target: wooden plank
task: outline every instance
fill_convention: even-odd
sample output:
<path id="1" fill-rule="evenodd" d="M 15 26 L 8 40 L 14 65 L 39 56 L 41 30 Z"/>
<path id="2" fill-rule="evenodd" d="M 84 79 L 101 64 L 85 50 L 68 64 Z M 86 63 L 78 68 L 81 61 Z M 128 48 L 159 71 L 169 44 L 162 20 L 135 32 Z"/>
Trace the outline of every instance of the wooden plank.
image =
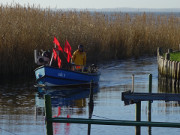
<path id="1" fill-rule="evenodd" d="M 176 78 L 178 81 L 179 75 L 178 76 L 179 73 L 179 68 L 178 70 L 179 66 L 178 62 L 177 61 L 176 70 Z"/>
<path id="2" fill-rule="evenodd" d="M 161 70 L 160 68 L 161 72 L 160 72 L 162 75 L 163 69 L 164 59 L 161 59 L 161 64 L 160 62 L 161 66 Z"/>
<path id="3" fill-rule="evenodd" d="M 178 62 L 176 61 L 175 60 L 174 67 L 174 77 L 177 82 L 177 66 Z"/>
<path id="4" fill-rule="evenodd" d="M 167 61 L 167 67 L 166 71 L 167 69 L 166 76 L 167 77 L 171 76 L 170 75 L 170 69 L 169 71 L 170 67 L 170 61 Z"/>
<path id="5" fill-rule="evenodd" d="M 178 77 L 177 78 L 178 88 L 180 88 L 180 62 L 178 62 L 178 67 L 177 71 L 178 69 L 177 73 Z"/>
<path id="6" fill-rule="evenodd" d="M 163 65 L 162 75 L 166 75 L 166 60 L 164 60 Z"/>
<path id="7" fill-rule="evenodd" d="M 174 61 L 172 61 L 172 69 L 171 67 L 172 72 L 171 70 L 172 76 L 171 74 L 172 78 L 176 78 L 174 76 L 175 67 L 174 69 Z"/>
<path id="8" fill-rule="evenodd" d="M 169 75 L 170 79 L 172 76 L 172 62 L 170 60 L 169 70 L 170 74 Z"/>
<path id="9" fill-rule="evenodd" d="M 122 101 L 126 102 L 125 103 L 125 105 L 136 103 L 142 101 L 151 101 L 158 100 L 167 101 L 165 102 L 170 101 L 176 101 L 180 102 L 180 94 L 176 94 L 162 93 L 133 93 L 130 91 L 126 91 L 128 92 L 122 92 Z"/>

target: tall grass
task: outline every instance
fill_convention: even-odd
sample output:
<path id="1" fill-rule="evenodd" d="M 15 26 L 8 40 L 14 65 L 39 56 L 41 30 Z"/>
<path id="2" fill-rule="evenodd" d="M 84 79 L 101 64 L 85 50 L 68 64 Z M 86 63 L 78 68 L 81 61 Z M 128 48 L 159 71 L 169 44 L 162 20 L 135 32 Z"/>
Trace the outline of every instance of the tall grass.
<path id="1" fill-rule="evenodd" d="M 95 12 L 91 13 L 87 11 L 80 11 L 82 12 L 72 11 L 64 12 L 60 10 L 55 12 L 49 9 L 43 9 L 33 6 L 23 7 L 19 5 L 7 6 L 0 6 L 0 75 L 17 75 L 32 74 L 35 67 L 33 55 L 33 49 L 51 49 L 53 46 L 53 37 L 56 36 L 63 47 L 66 39 L 67 39 L 71 45 L 73 51 L 76 50 L 78 44 L 83 44 L 87 53 L 88 61 L 97 61 L 135 57 L 139 57 L 145 55 L 155 55 L 157 47 L 170 48 L 177 49 L 180 42 L 180 18 L 176 16 L 159 16 L 145 13 L 132 15 L 127 13 L 117 13 L 107 14 Z"/>

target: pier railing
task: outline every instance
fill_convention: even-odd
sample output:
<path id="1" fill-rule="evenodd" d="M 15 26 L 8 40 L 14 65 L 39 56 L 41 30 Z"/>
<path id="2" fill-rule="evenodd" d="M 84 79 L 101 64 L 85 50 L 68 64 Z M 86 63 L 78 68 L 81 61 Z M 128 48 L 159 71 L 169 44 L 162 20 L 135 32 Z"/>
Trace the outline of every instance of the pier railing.
<path id="1" fill-rule="evenodd" d="M 122 101 L 124 101 L 125 105 L 134 104 L 135 102 L 136 106 L 136 119 L 135 121 L 123 120 L 115 120 L 95 119 L 91 119 L 90 117 L 86 119 L 84 118 L 70 118 L 58 117 L 54 118 L 52 117 L 51 98 L 49 95 L 45 95 L 45 106 L 46 126 L 46 134 L 49 135 L 53 135 L 53 123 L 69 123 L 86 124 L 90 124 L 107 125 L 132 126 L 136 126 L 136 135 L 140 135 L 141 133 L 141 126 L 144 126 L 149 127 L 148 130 L 151 131 L 151 127 L 163 127 L 180 128 L 180 123 L 168 122 L 151 122 L 151 105 L 152 101 L 157 100 L 172 101 L 176 101 L 180 102 L 180 95 L 178 94 L 167 94 L 151 93 L 152 91 L 152 76 L 150 73 L 149 78 L 149 93 L 136 93 L 128 91 L 129 92 L 123 92 L 122 95 Z M 141 101 L 149 101 L 148 108 L 148 121 L 141 121 Z M 91 96 L 90 96 L 91 98 L 93 97 Z M 151 134 L 151 132 L 148 133 Z"/>

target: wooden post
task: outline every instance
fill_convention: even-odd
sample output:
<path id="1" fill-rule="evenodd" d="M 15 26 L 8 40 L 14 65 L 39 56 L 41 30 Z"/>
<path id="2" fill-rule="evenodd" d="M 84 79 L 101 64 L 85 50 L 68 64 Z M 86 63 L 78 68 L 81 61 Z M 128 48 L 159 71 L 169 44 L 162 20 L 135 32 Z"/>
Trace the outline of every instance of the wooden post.
<path id="1" fill-rule="evenodd" d="M 174 61 L 174 72 L 173 70 L 174 77 L 173 77 L 176 83 L 177 75 L 176 77 L 177 73 L 177 63 L 178 62 Z"/>
<path id="2" fill-rule="evenodd" d="M 93 103 L 93 93 L 94 95 L 93 90 L 93 81 L 91 81 L 90 86 L 90 92 L 89 99 L 89 103 Z"/>
<path id="3" fill-rule="evenodd" d="M 162 55 L 162 50 L 159 46 L 157 49 L 157 55 L 158 57 Z"/>
<path id="4" fill-rule="evenodd" d="M 53 135 L 53 126 L 51 121 L 48 120 L 52 118 L 52 114 L 51 101 L 51 97 L 48 95 L 46 95 L 44 96 L 45 100 L 45 115 L 46 121 L 45 119 L 46 125 L 46 135 Z"/>
<path id="5" fill-rule="evenodd" d="M 132 74 L 132 92 L 134 92 L 134 74 Z"/>
<path id="6" fill-rule="evenodd" d="M 172 49 L 168 49 L 168 53 L 172 53 L 174 51 Z"/>
<path id="7" fill-rule="evenodd" d="M 148 101 L 148 121 L 151 122 L 151 101 Z M 149 93 L 152 93 L 152 74 L 149 74 Z M 152 134 L 151 130 L 151 126 L 149 126 L 148 129 L 148 134 L 151 135 Z"/>
<path id="8" fill-rule="evenodd" d="M 180 62 L 178 62 L 177 65 L 177 79 L 179 83 L 180 77 Z"/>
<path id="9" fill-rule="evenodd" d="M 37 65 L 37 63 L 38 51 L 36 50 L 34 50 L 34 61 Z"/>
<path id="10" fill-rule="evenodd" d="M 141 119 L 141 102 L 140 100 L 137 104 L 136 102 L 136 121 L 139 121 L 140 123 Z M 140 135 L 141 133 L 141 127 L 140 126 L 136 126 L 136 131 L 135 129 L 136 135 Z"/>
<path id="11" fill-rule="evenodd" d="M 167 53 L 165 55 L 165 60 L 170 60 L 170 55 L 171 54 Z"/>
<path id="12" fill-rule="evenodd" d="M 88 105 L 89 103 L 89 119 L 93 118 L 92 117 L 93 110 L 94 106 L 93 97 L 94 92 L 93 91 L 93 81 L 91 81 L 90 86 L 90 90 L 89 101 Z M 90 135 L 91 131 L 91 124 L 88 124 L 88 131 L 87 135 Z"/>

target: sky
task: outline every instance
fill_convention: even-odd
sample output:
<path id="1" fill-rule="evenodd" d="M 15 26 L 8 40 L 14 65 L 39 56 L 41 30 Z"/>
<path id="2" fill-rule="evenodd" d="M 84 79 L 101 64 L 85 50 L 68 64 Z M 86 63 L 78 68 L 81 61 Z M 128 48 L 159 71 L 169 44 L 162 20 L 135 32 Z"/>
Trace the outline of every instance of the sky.
<path id="1" fill-rule="evenodd" d="M 108 8 L 180 8 L 180 0 L 0 0 L 0 4 L 6 5 L 8 4 L 17 3 L 23 6 L 26 5 L 33 5 L 33 4 L 37 6 L 39 5 L 42 8 L 55 8 L 59 9 L 66 8 L 71 8 L 86 9 L 93 8 L 97 9 Z"/>

